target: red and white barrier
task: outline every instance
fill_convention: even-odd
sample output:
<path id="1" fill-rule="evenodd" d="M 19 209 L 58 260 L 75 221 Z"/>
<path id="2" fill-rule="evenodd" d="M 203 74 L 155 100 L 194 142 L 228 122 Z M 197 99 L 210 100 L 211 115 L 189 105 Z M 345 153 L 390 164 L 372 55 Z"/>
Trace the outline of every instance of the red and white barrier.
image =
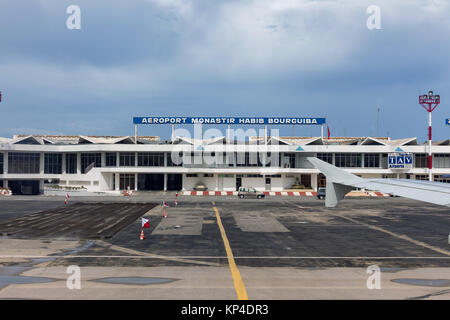
<path id="1" fill-rule="evenodd" d="M 237 196 L 239 192 L 235 191 L 183 191 L 181 195 L 188 196 Z M 263 193 L 267 196 L 299 196 L 303 197 L 307 196 L 317 196 L 317 192 L 311 191 L 267 191 Z M 365 192 L 366 196 L 373 197 L 389 197 L 389 194 L 378 192 L 369 191 Z M 363 196 L 365 195 L 360 195 Z"/>
<path id="2" fill-rule="evenodd" d="M 191 196 L 237 196 L 239 192 L 235 191 L 185 191 L 181 194 Z M 263 193 L 267 196 L 316 196 L 318 192 L 313 192 L 305 191 L 307 192 L 287 191 L 279 191 L 281 192 L 273 191 L 267 191 Z"/>

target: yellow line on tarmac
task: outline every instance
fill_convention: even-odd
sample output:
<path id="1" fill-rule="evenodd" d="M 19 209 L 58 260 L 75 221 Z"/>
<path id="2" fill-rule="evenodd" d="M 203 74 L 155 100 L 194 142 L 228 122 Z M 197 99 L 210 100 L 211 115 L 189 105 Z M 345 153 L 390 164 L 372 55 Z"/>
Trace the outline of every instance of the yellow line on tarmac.
<path id="1" fill-rule="evenodd" d="M 242 279 L 239 271 L 236 265 L 230 245 L 223 226 L 221 220 L 220 215 L 218 209 L 214 205 L 216 204 L 212 201 L 214 211 L 215 211 L 217 221 L 220 231 L 225 248 L 229 265 L 232 275 L 236 292 L 237 294 L 238 300 L 248 300 L 247 293 Z"/>

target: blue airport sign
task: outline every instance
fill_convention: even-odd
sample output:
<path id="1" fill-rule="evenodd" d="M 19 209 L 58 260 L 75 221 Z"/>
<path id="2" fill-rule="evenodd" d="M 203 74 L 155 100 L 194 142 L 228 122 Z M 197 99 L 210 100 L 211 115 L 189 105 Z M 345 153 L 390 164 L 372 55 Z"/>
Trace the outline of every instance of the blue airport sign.
<path id="1" fill-rule="evenodd" d="M 413 161 L 413 157 L 412 154 L 389 154 L 388 159 L 389 169 L 403 169 L 412 168 Z"/>
<path id="2" fill-rule="evenodd" d="M 291 117 L 287 118 L 281 117 L 157 117 L 133 117 L 133 124 L 204 124 L 249 125 L 321 125 L 326 123 L 326 118 L 313 118 Z"/>
<path id="3" fill-rule="evenodd" d="M 446 125 L 450 125 L 450 118 L 447 118 L 446 121 Z"/>

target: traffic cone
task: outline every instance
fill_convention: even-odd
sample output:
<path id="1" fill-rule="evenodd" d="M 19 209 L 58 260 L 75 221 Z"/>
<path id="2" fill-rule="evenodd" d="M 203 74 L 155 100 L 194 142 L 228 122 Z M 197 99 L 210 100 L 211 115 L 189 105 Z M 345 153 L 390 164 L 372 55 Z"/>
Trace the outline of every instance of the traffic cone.
<path id="1" fill-rule="evenodd" d="M 145 238 L 143 229 L 141 229 L 140 240 L 144 240 Z"/>

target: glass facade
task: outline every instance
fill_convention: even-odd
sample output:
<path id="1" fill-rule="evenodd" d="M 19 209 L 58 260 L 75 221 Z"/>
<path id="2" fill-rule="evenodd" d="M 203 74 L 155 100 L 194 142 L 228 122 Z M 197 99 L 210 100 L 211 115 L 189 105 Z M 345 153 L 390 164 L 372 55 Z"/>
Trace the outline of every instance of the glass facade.
<path id="1" fill-rule="evenodd" d="M 286 161 L 287 159 L 287 162 L 284 162 L 289 165 L 289 168 L 293 168 L 297 167 L 295 165 L 295 153 L 286 153 L 284 154 L 285 160 Z"/>
<path id="2" fill-rule="evenodd" d="M 135 186 L 135 175 L 133 174 L 120 174 L 120 181 L 119 188 L 122 190 L 126 190 L 129 188 L 130 190 L 134 190 Z"/>
<path id="3" fill-rule="evenodd" d="M 105 166 L 108 167 L 113 167 L 117 166 L 117 154 L 114 152 L 107 152 L 105 155 Z"/>
<path id="4" fill-rule="evenodd" d="M 374 154 L 364 154 L 364 167 L 373 168 L 379 168 L 380 166 L 380 157 L 378 153 Z"/>
<path id="5" fill-rule="evenodd" d="M 361 167 L 362 163 L 362 154 L 360 153 L 336 153 L 335 156 L 335 166 L 338 167 Z"/>
<path id="6" fill-rule="evenodd" d="M 164 166 L 164 153 L 163 153 L 144 152 L 146 153 L 138 153 L 138 166 Z"/>
<path id="7" fill-rule="evenodd" d="M 306 175 L 302 174 L 300 177 L 300 180 L 301 184 L 307 188 L 311 188 L 311 175 Z"/>
<path id="8" fill-rule="evenodd" d="M 44 156 L 44 173 L 47 174 L 61 174 L 62 172 L 62 154 L 58 153 L 45 153 Z"/>
<path id="9" fill-rule="evenodd" d="M 178 152 L 178 154 L 175 152 L 171 153 L 167 153 L 167 166 L 172 167 L 178 166 L 182 166 L 182 160 L 183 154 L 182 152 Z M 173 160 L 172 158 L 173 156 Z"/>
<path id="10" fill-rule="evenodd" d="M 66 158 L 66 174 L 76 174 L 77 172 L 77 154 L 75 153 L 67 153 L 69 154 L 65 154 Z"/>
<path id="11" fill-rule="evenodd" d="M 101 167 L 101 153 L 81 153 L 81 173 L 83 174 L 89 171 L 91 168 L 96 167 Z"/>
<path id="12" fill-rule="evenodd" d="M 428 154 L 415 154 L 415 168 L 428 168 Z"/>
<path id="13" fill-rule="evenodd" d="M 333 162 L 333 154 L 331 153 L 317 153 L 317 158 L 321 160 L 330 164 L 334 163 Z"/>
<path id="14" fill-rule="evenodd" d="M 120 162 L 120 166 L 135 166 L 135 153 L 133 152 L 122 152 L 119 154 Z"/>
<path id="15" fill-rule="evenodd" d="M 433 167 L 436 168 L 450 168 L 450 154 L 434 154 L 433 157 Z"/>
<path id="16" fill-rule="evenodd" d="M 40 153 L 12 152 L 8 152 L 8 173 L 15 174 L 40 174 Z"/>
<path id="17" fill-rule="evenodd" d="M 4 167 L 4 160 L 3 156 L 4 157 L 3 153 L 0 153 L 0 174 L 3 174 L 4 172 L 3 165 Z"/>
<path id="18" fill-rule="evenodd" d="M 236 158 L 236 166 L 241 167 L 251 167 L 262 166 L 262 164 L 259 160 L 258 158 L 258 154 L 253 152 L 251 153 L 247 152 L 243 153 L 242 152 L 238 152 Z"/>

